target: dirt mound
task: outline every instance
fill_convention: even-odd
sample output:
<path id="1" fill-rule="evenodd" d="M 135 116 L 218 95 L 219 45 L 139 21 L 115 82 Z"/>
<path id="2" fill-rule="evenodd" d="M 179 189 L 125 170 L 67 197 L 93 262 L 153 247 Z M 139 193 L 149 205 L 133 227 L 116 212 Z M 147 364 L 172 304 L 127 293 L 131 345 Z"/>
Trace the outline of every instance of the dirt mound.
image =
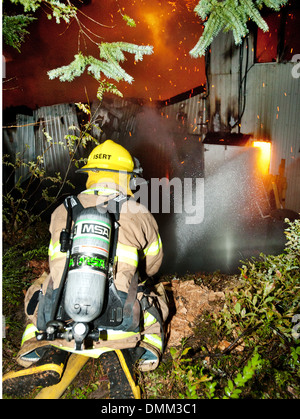
<path id="1" fill-rule="evenodd" d="M 224 292 L 220 291 L 214 291 L 203 285 L 196 285 L 194 280 L 181 281 L 175 279 L 165 285 L 169 295 L 172 295 L 173 307 L 171 307 L 171 311 L 173 314 L 168 325 L 168 337 L 167 346 L 171 347 L 180 345 L 182 339 L 187 338 L 193 335 L 193 329 L 197 317 L 206 312 L 219 311 L 222 307 L 224 302 L 225 296 Z"/>

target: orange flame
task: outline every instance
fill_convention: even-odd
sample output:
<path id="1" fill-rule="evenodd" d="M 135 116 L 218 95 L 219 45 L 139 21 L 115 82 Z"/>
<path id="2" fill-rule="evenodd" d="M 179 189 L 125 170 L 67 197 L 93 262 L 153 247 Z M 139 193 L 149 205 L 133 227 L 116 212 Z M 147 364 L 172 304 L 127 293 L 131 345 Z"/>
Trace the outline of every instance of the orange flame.
<path id="1" fill-rule="evenodd" d="M 257 147 L 260 148 L 261 154 L 260 152 L 260 157 L 258 162 L 258 166 L 260 170 L 263 174 L 267 174 L 269 170 L 271 154 L 271 143 L 266 141 L 255 141 L 252 143 L 253 147 Z"/>

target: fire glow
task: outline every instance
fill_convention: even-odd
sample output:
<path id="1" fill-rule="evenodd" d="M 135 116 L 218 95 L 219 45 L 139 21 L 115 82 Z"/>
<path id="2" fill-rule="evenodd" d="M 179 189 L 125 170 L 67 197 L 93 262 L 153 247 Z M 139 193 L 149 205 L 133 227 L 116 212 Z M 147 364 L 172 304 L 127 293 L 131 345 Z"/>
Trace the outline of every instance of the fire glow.
<path id="1" fill-rule="evenodd" d="M 205 61 L 204 56 L 197 61 L 189 54 L 203 31 L 203 24 L 193 11 L 198 1 L 158 1 L 133 0 L 128 2 L 109 1 L 104 2 L 90 1 L 80 7 L 79 17 L 81 26 L 77 25 L 76 20 L 66 27 L 64 23 L 57 25 L 53 19 L 49 20 L 46 13 L 42 14 L 30 32 L 30 36 L 22 46 L 22 54 L 8 48 L 4 53 L 6 58 L 7 80 L 11 78 L 18 81 L 18 88 L 12 89 L 11 83 L 4 92 L 5 107 L 23 105 L 31 108 L 56 104 L 58 91 L 61 103 L 85 101 L 88 94 L 90 98 L 97 87 L 94 79 L 85 73 L 80 79 L 74 79 L 71 84 L 63 84 L 58 80 L 49 80 L 47 71 L 71 63 L 81 44 L 85 55 L 96 55 L 100 53 L 96 42 L 125 42 L 153 46 L 153 54 L 144 58 L 142 63 L 137 63 L 129 53 L 124 63 L 124 68 L 134 79 L 132 85 L 122 81 L 117 85 L 124 97 L 145 99 L 151 103 L 157 100 L 164 100 L 190 90 L 205 83 Z M 136 23 L 135 27 L 128 26 L 123 19 L 124 14 L 130 16 Z M 42 52 L 47 50 L 47 60 Z"/>
<path id="2" fill-rule="evenodd" d="M 252 146 L 260 149 L 260 155 L 258 163 L 258 166 L 262 174 L 267 174 L 269 170 L 271 154 L 271 143 L 267 141 L 263 141 L 262 140 L 258 141 L 253 141 Z"/>

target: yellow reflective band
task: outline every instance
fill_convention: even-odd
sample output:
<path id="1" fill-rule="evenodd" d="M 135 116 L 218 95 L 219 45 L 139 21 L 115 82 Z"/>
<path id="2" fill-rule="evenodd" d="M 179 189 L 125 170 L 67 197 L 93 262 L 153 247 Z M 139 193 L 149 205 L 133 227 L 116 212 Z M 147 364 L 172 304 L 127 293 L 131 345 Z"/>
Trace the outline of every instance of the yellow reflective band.
<path id="1" fill-rule="evenodd" d="M 67 346 L 51 344 L 54 346 L 62 350 L 73 353 L 77 353 L 84 356 L 88 356 L 90 357 L 97 358 L 103 353 L 108 351 L 115 350 L 116 349 L 108 346 L 107 346 L 99 348 L 95 348 L 86 350 L 81 350 L 79 351 Z M 108 331 L 107 329 L 107 339 L 105 339 L 105 340 L 109 346 L 110 341 L 120 340 L 122 339 L 126 339 L 135 335 L 139 335 L 139 333 L 133 332 L 126 332 L 114 330 L 109 329 Z M 103 341 L 100 337 L 99 341 Z"/>
<path id="2" fill-rule="evenodd" d="M 154 242 L 144 250 L 144 255 L 147 256 L 153 256 L 157 255 L 162 247 L 162 242 L 159 234 L 158 236 L 158 240 Z"/>
<path id="3" fill-rule="evenodd" d="M 28 324 L 27 327 L 26 327 L 22 337 L 21 346 L 28 340 L 34 337 L 35 337 L 35 332 L 39 330 L 32 324 Z"/>
<path id="4" fill-rule="evenodd" d="M 51 345 L 54 346 L 62 350 L 73 353 L 77 353 L 84 356 L 88 356 L 93 358 L 97 358 L 103 353 L 109 351 L 114 350 L 116 349 L 108 346 L 107 346 L 99 348 L 95 348 L 91 349 L 83 350 L 78 351 L 70 347 L 65 346 L 61 345 L 53 344 Z M 124 339 L 137 335 L 138 337 L 139 333 L 133 332 L 125 332 L 116 330 L 108 329 L 107 332 L 107 339 L 105 339 L 105 340 L 109 346 L 109 341 L 112 341 Z M 99 341 L 103 341 L 100 337 Z"/>
<path id="5" fill-rule="evenodd" d="M 132 332 L 127 332 L 115 330 L 107 330 L 107 337 L 106 341 L 110 341 L 122 339 L 127 339 L 125 338 L 131 337 L 135 335 L 138 335 L 140 333 Z M 35 337 L 35 332 L 39 331 L 38 330 L 34 324 L 28 324 L 24 332 L 22 337 L 21 346 L 28 340 L 34 337 Z M 102 340 L 101 338 L 98 340 Z"/>
<path id="6" fill-rule="evenodd" d="M 123 262 L 133 266 L 136 267 L 138 266 L 138 253 L 137 248 L 119 243 L 118 242 L 116 252 L 116 256 L 119 262 Z"/>
<path id="7" fill-rule="evenodd" d="M 61 252 L 60 249 L 60 243 L 58 240 L 54 245 L 51 238 L 48 251 L 48 256 L 49 256 L 51 260 L 53 260 L 60 257 L 65 257 L 66 255 L 66 254 Z"/>
<path id="8" fill-rule="evenodd" d="M 154 316 L 147 312 L 144 315 L 144 326 L 147 327 L 157 322 L 156 318 Z"/>
<path id="9" fill-rule="evenodd" d="M 161 350 L 162 350 L 162 341 L 160 337 L 156 334 L 145 334 L 143 340 L 144 341 L 156 347 Z"/>
<path id="10" fill-rule="evenodd" d="M 48 252 L 48 256 L 50 256 L 50 258 L 53 254 L 54 250 L 54 246 L 51 238 L 49 245 Z"/>
<path id="11" fill-rule="evenodd" d="M 115 189 L 107 188 L 103 187 L 100 187 L 96 188 L 88 189 L 86 190 L 81 192 L 81 193 L 88 194 L 105 195 L 107 196 L 113 194 L 119 193 L 119 191 Z"/>
<path id="12" fill-rule="evenodd" d="M 140 333 L 132 332 L 126 332 L 114 330 L 107 330 L 107 341 L 110 341 L 118 339 L 125 339 L 139 334 Z M 101 338 L 98 340 L 102 340 Z"/>

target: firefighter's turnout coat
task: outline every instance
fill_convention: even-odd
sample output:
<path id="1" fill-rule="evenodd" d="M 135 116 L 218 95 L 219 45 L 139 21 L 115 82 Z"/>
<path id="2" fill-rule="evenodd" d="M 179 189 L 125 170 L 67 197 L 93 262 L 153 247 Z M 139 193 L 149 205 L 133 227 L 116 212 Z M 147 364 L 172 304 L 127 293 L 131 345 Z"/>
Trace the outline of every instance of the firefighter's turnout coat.
<path id="1" fill-rule="evenodd" d="M 142 205 L 130 198 L 121 206 L 114 270 L 114 279 L 117 290 L 127 293 L 129 289 L 131 281 L 141 261 L 146 274 L 150 277 L 157 273 L 162 263 L 163 251 L 157 224 L 151 213 Z M 62 203 L 52 214 L 50 226 L 51 239 L 49 249 L 49 262 L 50 274 L 45 274 L 34 282 L 27 292 L 25 299 L 25 311 L 27 319 L 27 326 L 24 332 L 20 351 L 18 355 L 18 362 L 25 367 L 31 366 L 30 353 L 40 346 L 49 345 L 48 341 L 38 342 L 34 333 L 38 331 L 37 321 L 39 306 L 49 287 L 54 290 L 59 287 L 66 261 L 66 253 L 62 253 L 60 249 L 60 232 L 66 227 L 67 211 Z M 150 305 L 155 305 L 161 314 L 160 321 L 143 307 L 141 319 L 141 323 L 138 331 L 107 330 L 104 340 L 100 339 L 94 343 L 92 349 L 84 350 L 79 352 L 88 356 L 97 357 L 102 353 L 111 350 L 129 348 L 140 346 L 147 350 L 147 359 L 139 365 L 142 370 L 154 369 L 158 365 L 163 343 L 162 324 L 168 316 L 168 306 L 166 296 L 162 285 L 158 283 L 150 293 L 149 300 Z M 95 206 L 115 197 L 120 193 L 117 185 L 97 184 L 77 195 L 84 208 Z M 53 345 L 71 352 L 74 350 L 74 341 L 69 342 L 61 339 L 49 342 Z M 139 291 L 136 298 L 141 301 L 144 292 Z"/>

